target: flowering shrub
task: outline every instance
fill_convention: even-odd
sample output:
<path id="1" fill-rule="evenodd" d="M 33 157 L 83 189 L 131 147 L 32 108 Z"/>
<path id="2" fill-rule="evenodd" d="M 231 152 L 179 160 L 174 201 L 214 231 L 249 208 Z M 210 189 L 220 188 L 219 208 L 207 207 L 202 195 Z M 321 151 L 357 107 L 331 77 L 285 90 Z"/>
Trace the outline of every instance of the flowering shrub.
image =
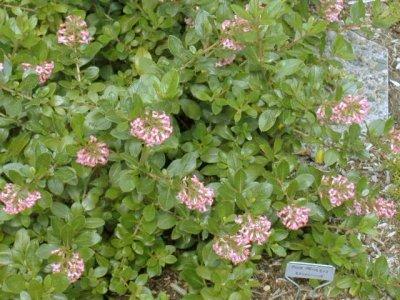
<path id="1" fill-rule="evenodd" d="M 3 205 L 0 215 L 0 287 L 0 299 L 104 299 L 126 295 L 133 299 L 167 299 L 165 293 L 151 290 L 149 280 L 163 275 L 166 268 L 177 271 L 185 287 L 184 299 L 251 299 L 259 261 L 267 257 L 332 264 L 338 269 L 335 281 L 325 292 L 330 298 L 346 293 L 363 298 L 400 297 L 398 277 L 392 276 L 384 255 L 376 259 L 369 257 L 360 238 L 375 234 L 379 218 L 396 218 L 397 203 L 390 199 L 359 170 L 350 170 L 348 158 L 363 160 L 371 155 L 371 147 L 391 161 L 399 154 L 399 135 L 391 120 L 377 120 L 366 127 L 363 122 L 371 106 L 361 91 L 360 83 L 345 77 L 339 60 L 353 57 L 351 44 L 342 33 L 347 28 L 368 28 L 364 5 L 361 0 L 349 8 L 344 1 L 260 0 L 242 1 L 189 0 L 103 1 L 26 1 L 6 1 L 0 9 L 0 200 Z M 399 19 L 395 4 L 374 1 L 372 20 L 374 25 L 388 26 Z M 327 31 L 337 31 L 329 55 Z"/>

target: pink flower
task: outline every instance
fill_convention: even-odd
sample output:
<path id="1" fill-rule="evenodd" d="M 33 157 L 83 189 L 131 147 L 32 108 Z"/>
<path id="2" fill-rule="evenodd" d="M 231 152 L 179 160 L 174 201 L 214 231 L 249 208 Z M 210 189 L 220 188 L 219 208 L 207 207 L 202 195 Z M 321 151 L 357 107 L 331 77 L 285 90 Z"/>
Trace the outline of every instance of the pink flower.
<path id="1" fill-rule="evenodd" d="M 76 162 L 80 164 L 85 166 L 94 167 L 98 165 L 103 165 L 107 164 L 109 157 L 110 152 L 108 146 L 102 142 L 98 142 L 96 137 L 90 136 L 89 142 L 86 147 L 78 151 L 77 156 Z"/>
<path id="2" fill-rule="evenodd" d="M 217 67 L 221 67 L 229 65 L 233 63 L 236 57 L 235 55 L 231 56 L 230 56 L 226 58 L 223 58 L 216 62 L 215 66 Z"/>
<path id="3" fill-rule="evenodd" d="M 370 105 L 367 99 L 363 97 L 359 96 L 354 96 L 348 95 L 339 103 L 332 108 L 332 115 L 330 119 L 333 122 L 339 124 L 344 124 L 348 125 L 353 124 L 358 124 L 362 123 L 368 114 L 370 109 Z"/>
<path id="4" fill-rule="evenodd" d="M 357 216 L 361 216 L 365 215 L 369 213 L 369 207 L 365 203 L 355 200 L 354 199 L 352 206 L 348 207 L 347 211 L 347 215 L 349 216 L 353 215 Z"/>
<path id="5" fill-rule="evenodd" d="M 60 273 L 62 271 L 61 268 L 62 267 L 60 263 L 53 263 L 52 265 L 51 263 L 52 272 L 55 273 Z"/>
<path id="6" fill-rule="evenodd" d="M 85 267 L 84 262 L 79 253 L 75 252 L 71 255 L 64 250 L 60 249 L 55 250 L 51 253 L 57 255 L 61 258 L 61 262 L 51 264 L 52 272 L 55 273 L 65 272 L 70 282 L 73 283 L 77 281 L 82 275 L 84 271 Z"/>
<path id="7" fill-rule="evenodd" d="M 335 177 L 327 176 L 323 176 L 322 181 L 323 191 L 321 194 L 323 197 L 326 192 L 331 204 L 334 207 L 342 205 L 344 201 L 351 200 L 355 195 L 355 187 L 354 183 L 350 182 L 347 178 L 341 175 Z"/>
<path id="8" fill-rule="evenodd" d="M 320 105 L 322 106 L 319 106 L 316 112 L 317 117 L 318 121 L 322 124 L 324 124 L 326 120 L 326 111 L 325 111 L 326 109 L 324 105 Z"/>
<path id="9" fill-rule="evenodd" d="M 3 209 L 6 213 L 14 215 L 19 213 L 29 208 L 33 207 L 38 200 L 41 199 L 41 194 L 37 191 L 30 192 L 24 189 L 22 189 L 18 186 L 11 183 L 7 183 L 4 189 L 0 194 L 0 200 L 5 206 Z"/>
<path id="10" fill-rule="evenodd" d="M 302 227 L 306 226 L 308 222 L 310 210 L 309 208 L 301 207 L 297 207 L 293 205 L 289 205 L 285 207 L 282 210 L 277 213 L 278 216 L 281 220 L 284 225 L 289 229 L 293 230 L 297 230 Z"/>
<path id="11" fill-rule="evenodd" d="M 22 63 L 21 65 L 24 71 L 33 70 L 38 75 L 38 79 L 40 84 L 44 84 L 51 76 L 54 68 L 54 62 L 52 61 L 45 61 L 45 62 L 39 65 L 34 66 L 28 63 Z"/>
<path id="12" fill-rule="evenodd" d="M 150 147 L 164 143 L 171 135 L 173 131 L 172 122 L 170 117 L 161 111 L 146 111 L 143 117 L 139 117 L 131 122 L 131 134 L 137 138 L 145 142 L 146 145 Z"/>
<path id="13" fill-rule="evenodd" d="M 231 20 L 224 20 L 221 25 L 221 28 L 223 32 L 227 32 L 233 25 L 233 21 Z"/>
<path id="14" fill-rule="evenodd" d="M 66 21 L 60 25 L 59 30 L 58 28 L 57 35 L 58 43 L 63 44 L 69 46 L 76 46 L 80 44 L 90 44 L 90 36 L 86 22 L 80 17 L 72 15 L 66 17 Z"/>
<path id="15" fill-rule="evenodd" d="M 251 26 L 249 22 L 249 21 L 235 15 L 234 18 L 235 19 L 228 20 L 224 20 L 221 26 L 222 31 L 228 33 L 232 30 L 236 30 L 244 32 L 248 32 L 251 31 Z"/>
<path id="16" fill-rule="evenodd" d="M 244 46 L 242 44 L 238 43 L 232 39 L 228 38 L 223 38 L 225 39 L 222 39 L 221 43 L 223 47 L 223 48 L 235 51 L 240 51 L 244 49 Z"/>
<path id="17" fill-rule="evenodd" d="M 344 7 L 344 0 L 321 0 L 321 4 L 324 5 L 325 9 L 324 11 L 325 13 L 325 18 L 330 22 L 335 22 L 339 21 L 339 16 Z"/>
<path id="18" fill-rule="evenodd" d="M 213 245 L 213 249 L 216 254 L 223 258 L 231 261 L 232 263 L 237 264 L 241 263 L 249 259 L 250 255 L 250 249 L 251 245 L 247 244 L 241 244 L 240 241 L 237 241 L 237 237 L 226 235 L 228 236 L 221 237 L 216 240 Z"/>
<path id="19" fill-rule="evenodd" d="M 67 263 L 67 275 L 70 282 L 76 282 L 82 275 L 84 271 L 84 262 L 82 258 L 80 257 L 79 253 L 74 253 L 72 257 Z"/>
<path id="20" fill-rule="evenodd" d="M 0 71 L 1 73 L 4 69 L 4 67 L 3 63 L 0 63 Z"/>
<path id="21" fill-rule="evenodd" d="M 249 215 L 241 215 L 236 218 L 235 222 L 242 225 L 239 231 L 236 236 L 236 239 L 240 245 L 245 245 L 254 242 L 259 245 L 264 244 L 268 239 L 271 233 L 270 228 L 271 230 L 271 223 L 266 216 L 262 216 L 254 218 Z"/>
<path id="22" fill-rule="evenodd" d="M 400 130 L 394 129 L 390 132 L 390 147 L 391 151 L 395 154 L 399 154 L 400 152 Z"/>
<path id="23" fill-rule="evenodd" d="M 376 199 L 375 204 L 374 202 L 373 209 L 374 211 L 378 217 L 387 218 L 391 218 L 395 216 L 397 212 L 395 202 L 390 200 L 387 200 L 381 197 L 381 198 Z"/>
<path id="24" fill-rule="evenodd" d="M 199 180 L 197 176 L 193 175 L 190 179 L 186 177 L 183 179 L 182 190 L 178 193 L 177 197 L 181 203 L 185 204 L 190 210 L 196 210 L 200 212 L 205 212 L 212 204 L 214 200 L 215 195 L 213 189 L 205 187 L 203 183 Z"/>

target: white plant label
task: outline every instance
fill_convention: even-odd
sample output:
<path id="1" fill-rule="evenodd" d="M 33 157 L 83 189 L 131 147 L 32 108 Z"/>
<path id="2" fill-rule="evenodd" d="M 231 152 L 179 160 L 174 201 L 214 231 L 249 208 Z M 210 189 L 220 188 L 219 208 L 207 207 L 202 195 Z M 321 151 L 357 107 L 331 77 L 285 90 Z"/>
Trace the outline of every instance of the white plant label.
<path id="1" fill-rule="evenodd" d="M 335 269 L 333 266 L 329 265 L 318 264 L 298 262 L 289 262 L 286 267 L 285 273 L 285 277 L 294 278 L 317 279 L 331 282 L 334 279 Z"/>

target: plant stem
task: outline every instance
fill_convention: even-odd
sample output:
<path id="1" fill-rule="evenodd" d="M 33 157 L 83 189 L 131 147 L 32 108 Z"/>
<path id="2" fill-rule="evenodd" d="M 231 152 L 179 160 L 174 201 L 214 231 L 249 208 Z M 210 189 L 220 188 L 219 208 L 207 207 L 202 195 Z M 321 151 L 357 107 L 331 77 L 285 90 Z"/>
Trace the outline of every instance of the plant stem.
<path id="1" fill-rule="evenodd" d="M 202 50 L 198 51 L 197 55 L 193 58 L 191 59 L 183 65 L 180 69 L 180 70 L 184 70 L 187 67 L 192 63 L 195 62 L 199 55 L 202 55 L 208 53 L 206 52 L 210 52 L 211 54 L 211 50 L 221 43 L 219 41 Z"/>
<path id="2" fill-rule="evenodd" d="M 81 80 L 81 77 L 79 64 L 77 60 L 76 64 L 77 78 L 77 79 L 80 83 Z"/>
<path id="3" fill-rule="evenodd" d="M 25 10 L 31 12 L 35 12 L 35 10 L 33 9 L 21 6 L 19 6 L 8 4 L 2 4 L 3 7 L 6 7 L 14 9 L 18 8 L 22 10 Z"/>
<path id="4" fill-rule="evenodd" d="M 79 63 L 78 51 L 76 47 L 74 49 L 75 57 L 75 61 L 76 71 L 77 75 L 76 75 L 78 82 L 81 82 L 81 74 L 80 70 Z"/>
<path id="5" fill-rule="evenodd" d="M 93 174 L 94 173 L 93 170 L 91 170 L 88 176 L 88 177 L 85 182 L 84 189 L 82 197 L 82 202 L 85 199 L 87 192 L 90 181 Z"/>
<path id="6" fill-rule="evenodd" d="M 27 95 L 23 94 L 19 92 L 9 88 L 2 85 L 0 85 L 0 89 L 8 92 L 9 93 L 14 95 L 14 94 L 23 98 L 30 100 L 34 99 L 33 98 Z"/>

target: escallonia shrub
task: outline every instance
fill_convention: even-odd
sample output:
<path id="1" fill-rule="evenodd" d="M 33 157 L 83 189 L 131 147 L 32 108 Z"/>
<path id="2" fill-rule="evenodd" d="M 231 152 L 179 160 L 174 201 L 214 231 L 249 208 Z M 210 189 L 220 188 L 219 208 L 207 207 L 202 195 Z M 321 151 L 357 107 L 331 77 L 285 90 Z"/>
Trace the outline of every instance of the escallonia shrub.
<path id="1" fill-rule="evenodd" d="M 373 1 L 371 17 L 367 17 L 364 2 L 283 0 L 219 1 L 212 0 L 74 1 L 11 1 L 0 6 L 0 200 L 3 205 L 0 214 L 0 299 L 118 299 L 123 295 L 130 299 L 169 299 L 165 292 L 151 290 L 149 280 L 163 275 L 166 268 L 180 274 L 182 299 L 251 299 L 260 259 L 300 260 L 335 265 L 337 272 L 334 283 L 324 291 L 327 297 L 339 297 L 347 293 L 361 298 L 400 297 L 399 281 L 389 268 L 386 257 L 369 257 L 363 240 L 376 234 L 379 219 L 396 218 L 397 200 L 387 198 L 380 185 L 369 184 L 367 175 L 347 163 L 349 159 L 363 161 L 378 153 L 387 160 L 395 160 L 400 151 L 399 134 L 391 119 L 364 124 L 371 105 L 363 93 L 361 84 L 345 74 L 341 67 L 342 59 L 354 58 L 351 43 L 344 34 L 348 28 L 369 29 L 371 25 L 389 26 L 400 19 L 397 1 Z M 327 37 L 330 31 L 337 32 L 332 41 Z"/>

